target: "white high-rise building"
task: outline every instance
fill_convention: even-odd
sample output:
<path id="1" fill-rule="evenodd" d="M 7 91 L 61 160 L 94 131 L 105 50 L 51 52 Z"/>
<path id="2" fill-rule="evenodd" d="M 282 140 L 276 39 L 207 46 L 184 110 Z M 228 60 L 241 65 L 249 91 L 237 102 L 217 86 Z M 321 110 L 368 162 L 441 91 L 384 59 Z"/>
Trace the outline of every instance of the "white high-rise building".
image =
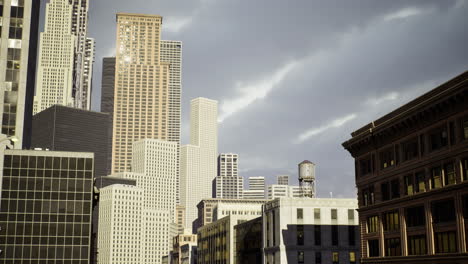
<path id="1" fill-rule="evenodd" d="M 175 208 L 176 204 L 176 196 L 175 187 L 177 172 L 177 143 L 164 141 L 155 139 L 144 139 L 133 143 L 132 172 L 124 172 L 115 174 L 111 176 L 136 180 L 136 186 L 144 191 L 141 193 L 142 201 L 141 220 L 142 242 L 140 250 L 141 254 L 139 263 L 160 263 L 162 256 L 167 255 L 172 244 L 172 236 L 175 232 L 170 232 L 175 222 L 176 212 Z M 131 254 L 131 248 L 127 248 L 126 254 Z M 126 244 L 125 240 L 118 243 Z M 112 228 L 119 228 L 119 225 Z"/>
<path id="2" fill-rule="evenodd" d="M 34 114 L 46 109 L 55 104 L 75 107 L 90 110 L 90 102 L 92 70 L 92 63 L 94 59 L 94 40 L 87 37 L 87 29 L 88 11 L 89 5 L 88 0 L 50 0 L 46 7 L 46 20 L 44 30 L 40 35 L 39 58 L 37 77 L 36 82 L 37 86 L 34 101 Z"/>
<path id="3" fill-rule="evenodd" d="M 267 199 L 274 199 L 282 197 L 287 197 L 292 198 L 296 197 L 297 198 L 302 197 L 301 192 L 301 188 L 298 186 L 292 186 L 277 184 L 272 184 L 274 185 L 269 185 L 267 188 L 266 195 L 267 193 Z"/>
<path id="4" fill-rule="evenodd" d="M 115 184 L 100 189 L 99 221 L 98 242 L 98 263 L 105 264 L 139 264 L 145 262 L 141 262 L 141 253 L 144 249 L 143 245 L 144 229 L 142 228 L 145 217 L 143 214 L 143 200 L 144 190 L 138 187 L 127 185 Z"/>
<path id="5" fill-rule="evenodd" d="M 180 183 L 180 204 L 186 208 L 186 228 L 192 228 L 192 223 L 197 217 L 197 204 L 203 199 L 212 198 L 212 185 L 217 173 L 217 125 L 218 127 L 217 118 L 217 101 L 204 98 L 196 98 L 191 101 L 190 124 L 190 145 L 181 146 Z"/>
<path id="6" fill-rule="evenodd" d="M 255 176 L 253 177 L 249 177 L 248 180 L 249 189 L 243 191 L 243 198 L 246 199 L 265 199 L 265 177 L 261 176 Z"/>
<path id="7" fill-rule="evenodd" d="M 236 199 L 242 199 L 243 189 L 243 178 L 238 176 L 238 154 L 230 153 L 221 153 L 218 158 L 218 176 L 216 177 L 214 186 L 215 188 L 215 198 Z"/>
<path id="8" fill-rule="evenodd" d="M 277 184 L 282 185 L 289 185 L 289 175 L 278 175 L 277 178 Z"/>

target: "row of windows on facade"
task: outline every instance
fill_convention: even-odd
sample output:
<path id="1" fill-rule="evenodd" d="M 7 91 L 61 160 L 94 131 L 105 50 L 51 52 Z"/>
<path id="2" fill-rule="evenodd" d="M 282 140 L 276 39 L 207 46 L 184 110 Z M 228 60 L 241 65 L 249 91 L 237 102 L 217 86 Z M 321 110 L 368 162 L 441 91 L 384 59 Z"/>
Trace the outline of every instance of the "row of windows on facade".
<path id="1" fill-rule="evenodd" d="M 304 251 L 298 251 L 297 254 L 298 264 L 311 263 L 311 262 L 306 259 Z M 339 264 L 340 262 L 340 252 L 335 251 L 331 251 L 331 258 L 332 264 Z M 356 252 L 352 251 L 348 252 L 348 260 L 344 263 L 355 264 L 356 262 Z M 322 252 L 316 250 L 314 260 L 315 258 L 315 264 L 322 264 Z M 268 260 L 267 263 L 269 263 Z"/>
<path id="2" fill-rule="evenodd" d="M 453 162 L 447 162 L 442 165 L 420 170 L 410 174 L 403 176 L 403 185 L 404 195 L 412 195 L 426 191 L 426 189 L 431 190 L 458 183 L 457 182 L 457 172 L 461 172 L 461 181 L 468 181 L 468 158 L 463 158 L 457 165 Z M 398 198 L 401 196 L 400 191 L 400 186 L 401 182 L 399 177 L 380 184 L 381 201 L 385 201 Z M 362 189 L 362 200 L 364 206 L 370 205 L 376 203 L 374 186 L 369 186 L 369 187 Z"/>
<path id="3" fill-rule="evenodd" d="M 296 215 L 298 220 L 303 220 L 304 218 L 304 209 L 302 208 L 297 208 L 296 211 Z M 324 209 L 318 208 L 314 208 L 314 219 L 318 220 L 321 219 L 321 210 L 326 210 Z M 331 215 L 331 220 L 338 220 L 338 210 L 336 209 L 330 209 Z M 348 216 L 348 220 L 354 220 L 355 218 L 355 210 L 353 209 L 348 209 L 347 212 Z"/>
<path id="4" fill-rule="evenodd" d="M 456 145 L 455 126 L 453 121 L 445 125 L 432 130 L 426 134 L 422 134 L 411 139 L 398 143 L 386 148 L 378 153 L 380 167 L 378 168 L 382 170 L 400 164 L 400 157 L 402 158 L 401 162 L 409 161 L 422 156 L 427 153 L 424 146 L 429 146 L 428 152 L 436 151 L 444 148 L 449 145 Z M 359 168 L 359 175 L 364 176 L 372 173 L 379 169 L 373 164 L 376 162 L 376 158 L 374 154 L 371 154 L 359 160 L 358 164 Z M 462 141 L 468 140 L 468 117 L 464 117 L 460 122 L 460 132 Z"/>
<path id="5" fill-rule="evenodd" d="M 407 239 L 408 251 L 408 255 L 422 255 L 427 254 L 427 245 L 425 229 L 422 229 L 429 220 L 434 224 L 434 229 L 435 253 L 453 253 L 457 252 L 456 224 L 455 223 L 457 215 L 453 198 L 448 200 L 444 200 L 432 202 L 430 210 L 431 214 L 431 219 L 426 219 L 425 209 L 424 205 L 404 208 L 406 229 L 408 234 Z M 367 233 L 378 235 L 381 225 L 385 234 L 389 232 L 399 232 L 404 224 L 400 222 L 399 211 L 391 211 L 378 215 L 371 216 L 367 218 Z M 385 239 L 385 256 L 401 256 L 400 236 L 389 239 Z M 379 253 L 378 249 L 379 243 L 379 239 L 368 239 L 368 257 L 378 257 Z M 465 220 L 468 219 L 468 195 L 462 196 L 462 207 L 463 212 L 457 212 L 464 215 Z M 451 230 L 440 232 L 438 225 L 448 224 L 452 223 Z"/>
<path id="6" fill-rule="evenodd" d="M 56 170 L 93 170 L 93 159 L 85 158 L 54 157 L 32 156 L 6 155 L 4 159 L 4 168 L 33 168 L 42 169 L 49 170 L 47 169 Z"/>

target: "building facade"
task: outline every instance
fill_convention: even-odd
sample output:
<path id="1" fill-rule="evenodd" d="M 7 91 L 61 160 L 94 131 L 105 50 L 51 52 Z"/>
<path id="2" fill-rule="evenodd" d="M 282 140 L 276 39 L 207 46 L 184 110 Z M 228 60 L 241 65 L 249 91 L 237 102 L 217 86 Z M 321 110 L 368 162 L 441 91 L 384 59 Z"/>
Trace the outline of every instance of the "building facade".
<path id="1" fill-rule="evenodd" d="M 107 175 L 111 174 L 112 160 L 112 142 L 113 124 L 114 102 L 114 96 L 115 74 L 115 57 L 104 57 L 102 63 L 101 93 L 101 112 L 108 113 L 109 115 L 109 127 L 107 137 L 107 152 L 108 154 L 106 166 L 107 170 Z"/>
<path id="2" fill-rule="evenodd" d="M 38 72 L 36 82 L 36 94 L 34 98 L 34 106 L 33 113 L 36 114 L 56 104 L 90 110 L 91 103 L 90 99 L 91 92 L 92 66 L 94 59 L 94 40 L 87 37 L 87 25 L 89 4 L 87 0 L 51 0 L 46 6 L 46 18 L 44 30 L 40 35 L 39 55 Z"/>
<path id="3" fill-rule="evenodd" d="M 0 110 L 0 115 L 2 127 L 1 133 L 11 137 L 16 137 L 17 141 L 13 143 L 15 149 L 30 148 L 30 140 L 32 113 L 32 105 L 34 93 L 37 51 L 36 51 L 39 20 L 39 1 L 29 0 L 21 1 L 5 0 L 0 3 L 1 10 L 0 17 L 2 23 L 1 30 L 0 58 L 2 62 L 7 62 L 0 65 L 0 89 L 2 92 L 0 98 L 1 105 Z"/>
<path id="4" fill-rule="evenodd" d="M 356 184 L 358 189 L 363 263 L 466 263 L 468 258 L 467 248 L 468 194 L 468 71 L 449 81 L 352 133 L 352 138 L 342 144 L 355 159 Z"/>
<path id="5" fill-rule="evenodd" d="M 132 158 L 132 146 L 133 142 L 146 138 L 169 140 L 169 89 L 170 63 L 160 61 L 160 39 L 162 23 L 162 17 L 157 15 L 147 15 L 123 13 L 117 13 L 117 34 L 116 45 L 117 49 L 115 71 L 113 124 L 112 147 L 112 173 L 131 171 L 130 167 Z"/>
<path id="6" fill-rule="evenodd" d="M 330 263 L 334 264 L 343 263 L 359 264 L 359 230 L 357 208 L 357 199 L 289 198 L 280 198 L 266 203 L 263 208 L 263 225 L 262 229 L 263 263 L 267 264 L 280 263 L 311 263 L 320 264 Z"/>
<path id="7" fill-rule="evenodd" d="M 184 256 L 185 252 L 182 252 L 182 248 L 184 245 L 195 246 L 197 245 L 197 235 L 193 234 L 180 234 L 174 237 L 173 238 L 173 246 L 171 251 L 169 255 L 170 261 L 171 264 L 179 264 L 183 263 L 182 260 L 183 256 L 184 258 L 187 256 Z M 189 260 L 191 257 L 193 258 L 192 254 L 189 254 Z"/>
<path id="8" fill-rule="evenodd" d="M 91 227 L 93 192 L 93 153 L 21 150 L 6 150 L 4 157 L 2 200 L 0 212 L 0 263 L 89 263 L 91 240 Z"/>
<path id="9" fill-rule="evenodd" d="M 278 175 L 277 178 L 277 184 L 280 185 L 289 185 L 289 175 Z"/>
<path id="10" fill-rule="evenodd" d="M 191 99 L 190 124 L 190 145 L 181 146 L 180 181 L 180 204 L 186 208 L 186 228 L 194 228 L 193 223 L 197 218 L 197 205 L 199 201 L 212 197 L 212 185 L 217 173 L 216 163 L 217 155 L 217 141 L 218 129 L 217 116 L 218 110 L 217 105 L 217 101 L 204 98 Z"/>
<path id="11" fill-rule="evenodd" d="M 105 113 L 96 112 L 59 105 L 53 105 L 53 106 L 35 115 L 33 118 L 31 147 L 61 151 L 93 152 L 95 156 L 95 176 L 103 176 L 107 175 L 106 163 L 108 154 L 107 151 L 107 136 L 109 120 L 109 115 Z"/>
<path id="12" fill-rule="evenodd" d="M 242 199 L 243 195 L 243 177 L 239 177 L 238 172 L 238 154 L 230 153 L 221 153 L 218 157 L 218 171 L 216 179 L 215 177 L 214 187 L 215 189 L 213 193 L 215 198 L 236 199 Z"/>
<path id="13" fill-rule="evenodd" d="M 235 238 L 235 264 L 255 264 L 262 263 L 263 256 L 262 237 L 263 220 L 261 216 L 245 222 L 244 222 L 234 226 Z"/>
<path id="14" fill-rule="evenodd" d="M 265 199 L 265 177 L 261 176 L 255 176 L 253 177 L 249 177 L 248 179 L 248 183 L 249 189 L 243 191 L 243 198 L 246 199 Z"/>
<path id="15" fill-rule="evenodd" d="M 273 184 L 274 185 L 269 185 L 267 188 L 267 199 L 274 199 L 282 197 L 291 197 L 289 198 L 296 197 L 302 197 L 301 189 L 300 186 L 289 186 L 285 185 Z"/>

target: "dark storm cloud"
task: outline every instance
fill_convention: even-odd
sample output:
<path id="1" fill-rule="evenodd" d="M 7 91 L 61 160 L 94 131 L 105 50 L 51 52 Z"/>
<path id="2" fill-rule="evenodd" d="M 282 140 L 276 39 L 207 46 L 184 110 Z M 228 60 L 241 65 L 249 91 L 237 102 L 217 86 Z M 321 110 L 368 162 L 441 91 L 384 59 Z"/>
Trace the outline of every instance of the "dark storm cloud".
<path id="1" fill-rule="evenodd" d="M 271 183 L 275 175 L 285 173 L 297 177 L 296 164 L 304 159 L 310 159 L 317 164 L 318 194 L 323 197 L 333 192 L 334 196 L 354 196 L 354 171 L 352 159 L 340 146 L 352 131 L 467 69 L 468 64 L 466 27 L 467 23 L 468 4 L 463 1 L 308 1 L 259 0 L 255 1 L 205 0 L 201 1 L 91 0 L 90 35 L 96 38 L 97 49 L 94 76 L 93 108 L 99 109 L 101 63 L 102 57 L 114 55 L 115 35 L 115 12 L 130 12 L 163 15 L 163 38 L 184 41 L 183 61 L 183 143 L 187 142 L 189 103 L 190 99 L 200 96 L 216 99 L 220 101 L 220 115 L 224 118 L 219 127 L 219 152 L 236 152 L 240 154 L 240 169 L 244 176 L 265 175 Z"/>

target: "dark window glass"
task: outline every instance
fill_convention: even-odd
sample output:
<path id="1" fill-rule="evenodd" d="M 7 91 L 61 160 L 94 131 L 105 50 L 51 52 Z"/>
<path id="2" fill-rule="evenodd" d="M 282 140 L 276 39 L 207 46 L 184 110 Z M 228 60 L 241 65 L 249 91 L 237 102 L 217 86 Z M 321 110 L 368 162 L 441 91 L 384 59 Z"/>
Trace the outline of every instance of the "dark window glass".
<path id="1" fill-rule="evenodd" d="M 23 18 L 24 14 L 24 7 L 22 7 L 12 6 L 11 9 L 11 17 L 18 18 Z"/>
<path id="2" fill-rule="evenodd" d="M 457 243 L 456 232 L 454 231 L 451 231 L 447 232 L 439 232 L 435 233 L 435 249 L 436 253 L 453 253 L 457 252 Z"/>
<path id="3" fill-rule="evenodd" d="M 395 199 L 400 197 L 400 189 L 399 180 L 397 179 L 391 181 L 391 199 Z"/>
<path id="4" fill-rule="evenodd" d="M 364 189 L 363 188 L 362 193 L 363 205 L 366 206 L 374 204 L 375 201 L 374 196 L 374 187 L 372 186 L 369 187 Z"/>
<path id="5" fill-rule="evenodd" d="M 468 138 L 468 117 L 464 117 L 466 118 L 462 121 L 462 129 L 463 137 L 466 141 Z"/>
<path id="6" fill-rule="evenodd" d="M 430 132 L 430 141 L 431 151 L 437 150 L 447 146 L 448 142 L 448 136 L 447 129 L 445 126 L 434 130 Z"/>
<path id="7" fill-rule="evenodd" d="M 332 252 L 332 263 L 334 264 L 338 264 L 339 262 L 339 252 Z"/>
<path id="8" fill-rule="evenodd" d="M 353 226 L 348 226 L 348 239 L 349 245 L 354 246 L 356 245 L 356 234 L 355 227 Z"/>
<path id="9" fill-rule="evenodd" d="M 414 186 L 414 179 L 413 175 L 408 175 L 404 177 L 405 193 L 405 195 L 413 195 L 415 193 Z"/>
<path id="10" fill-rule="evenodd" d="M 360 172 L 361 176 L 367 175 L 367 174 L 371 173 L 372 169 L 371 162 L 371 158 L 370 156 L 365 158 L 361 160 L 360 160 L 359 164 L 360 168 Z"/>
<path id="11" fill-rule="evenodd" d="M 297 208 L 297 219 L 303 219 L 303 209 L 301 208 Z"/>
<path id="12" fill-rule="evenodd" d="M 462 198 L 463 204 L 463 215 L 466 220 L 468 217 L 468 195 L 464 195 Z"/>
<path id="13" fill-rule="evenodd" d="M 297 245 L 304 245 L 304 226 L 302 225 L 298 225 L 297 228 Z"/>
<path id="14" fill-rule="evenodd" d="M 331 219 L 333 220 L 337 220 L 337 209 L 331 209 Z"/>
<path id="15" fill-rule="evenodd" d="M 302 264 L 303 262 L 304 264 L 304 251 L 298 251 L 298 263 Z"/>
<path id="16" fill-rule="evenodd" d="M 402 144 L 403 156 L 403 160 L 406 161 L 413 159 L 417 157 L 418 157 L 418 152 L 419 148 L 418 143 L 418 138 L 416 137 Z"/>
<path id="17" fill-rule="evenodd" d="M 390 192 L 389 187 L 390 187 L 388 182 L 386 182 L 381 184 L 381 189 L 382 201 L 385 201 L 390 200 Z"/>
<path id="18" fill-rule="evenodd" d="M 321 244 L 321 226 L 319 225 L 315 225 L 314 228 L 314 238 L 315 244 L 316 246 L 320 246 Z"/>
<path id="19" fill-rule="evenodd" d="M 423 192 L 425 192 L 425 175 L 423 171 L 422 171 L 415 173 L 415 182 L 416 180 L 415 191 L 416 193 Z"/>
<path id="20" fill-rule="evenodd" d="M 393 148 L 389 148 L 385 150 L 384 149 L 381 153 L 380 151 L 380 165 L 381 169 L 384 169 L 391 166 L 395 165 L 395 157 Z"/>
<path id="21" fill-rule="evenodd" d="M 425 224 L 425 213 L 424 206 L 418 206 L 416 207 L 407 208 L 406 211 L 406 222 L 408 227 L 424 226 Z"/>
<path id="22" fill-rule="evenodd" d="M 468 180 L 468 158 L 466 158 L 462 160 L 463 177 L 463 181 L 464 181 Z"/>
<path id="23" fill-rule="evenodd" d="M 379 240 L 377 239 L 373 240 L 368 240 L 368 256 L 371 257 L 379 257 Z"/>
<path id="24" fill-rule="evenodd" d="M 452 200 L 446 200 L 442 201 L 432 202 L 432 215 L 433 221 L 434 223 L 449 222 L 455 221 L 455 212 L 454 201 Z"/>
<path id="25" fill-rule="evenodd" d="M 425 255 L 427 251 L 426 250 L 426 239 L 425 235 L 417 235 L 413 236 L 408 236 L 408 255 Z"/>
<path id="26" fill-rule="evenodd" d="M 367 222 L 367 229 L 368 233 L 371 233 L 378 232 L 378 224 L 379 226 L 378 216 L 370 216 L 372 217 L 368 217 Z"/>
<path id="27" fill-rule="evenodd" d="M 338 236 L 339 238 L 338 230 L 338 226 L 336 225 L 332 225 L 332 229 L 331 227 L 332 233 L 332 245 L 334 246 L 338 246 Z"/>
<path id="28" fill-rule="evenodd" d="M 315 252 L 315 263 L 317 264 L 321 264 L 322 262 L 322 256 L 321 252 Z"/>
<path id="29" fill-rule="evenodd" d="M 401 254 L 400 238 L 391 238 L 389 239 L 385 239 L 385 250 L 386 256 L 400 256 Z"/>

